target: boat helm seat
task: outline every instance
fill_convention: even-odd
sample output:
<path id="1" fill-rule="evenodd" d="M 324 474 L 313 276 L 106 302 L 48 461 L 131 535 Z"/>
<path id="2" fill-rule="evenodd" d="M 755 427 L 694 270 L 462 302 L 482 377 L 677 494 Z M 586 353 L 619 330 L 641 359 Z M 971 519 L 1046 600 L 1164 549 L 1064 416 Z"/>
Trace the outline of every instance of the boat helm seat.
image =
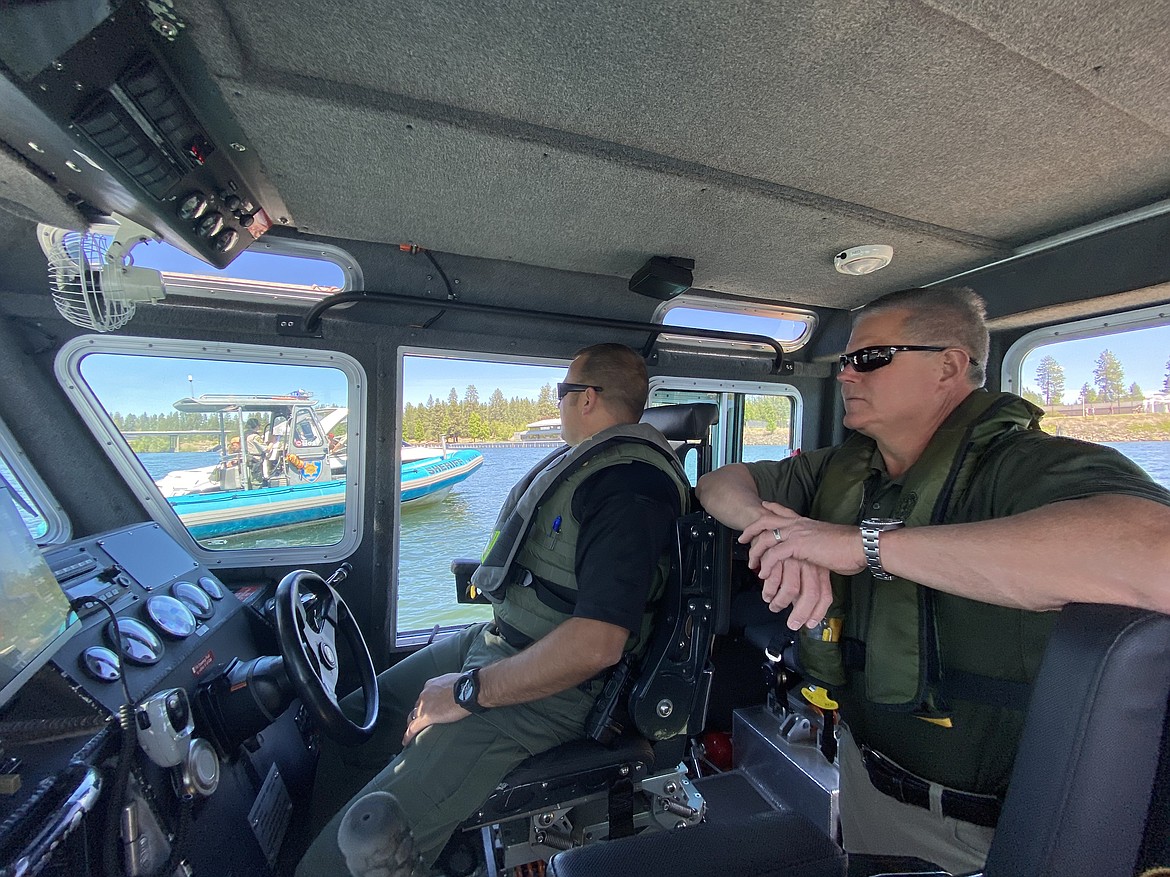
<path id="1" fill-rule="evenodd" d="M 1071 604 L 1063 609 L 1048 642 L 1033 689 L 1007 795 L 982 877 L 1125 877 L 1170 864 L 1170 756 L 1167 745 L 1170 692 L 1170 616 L 1134 608 L 1105 605 Z M 729 873 L 750 873 L 759 877 L 787 877 L 839 873 L 823 846 L 826 839 L 810 822 L 801 830 L 789 812 L 760 817 L 783 829 L 783 845 L 773 830 L 754 833 L 712 823 L 685 836 L 685 872 L 692 877 L 721 877 Z M 598 874 L 637 873 L 649 877 L 678 874 L 678 853 L 649 858 L 651 838 L 636 837 L 556 855 L 547 872 L 556 877 L 591 877 Z M 942 873 L 931 867 L 892 867 L 888 857 L 849 856 L 848 875 Z"/>
<path id="2" fill-rule="evenodd" d="M 700 823 L 706 807 L 681 764 L 688 736 L 704 726 L 712 670 L 708 656 L 715 634 L 726 630 L 731 535 L 702 511 L 686 514 L 676 522 L 670 570 L 648 647 L 638 664 L 618 664 L 586 725 L 590 737 L 567 743 L 525 760 L 505 778 L 477 811 L 459 827 L 444 857 L 470 845 L 478 833 L 489 868 L 512 866 L 550 857 L 554 852 L 590 841 L 631 834 L 644 828 L 672 828 Z M 697 450 L 699 475 L 711 464 L 707 434 L 719 415 L 717 406 L 708 402 L 649 408 L 642 419 L 660 428 L 681 459 Z M 461 596 L 477 563 L 457 560 L 452 566 Z"/>

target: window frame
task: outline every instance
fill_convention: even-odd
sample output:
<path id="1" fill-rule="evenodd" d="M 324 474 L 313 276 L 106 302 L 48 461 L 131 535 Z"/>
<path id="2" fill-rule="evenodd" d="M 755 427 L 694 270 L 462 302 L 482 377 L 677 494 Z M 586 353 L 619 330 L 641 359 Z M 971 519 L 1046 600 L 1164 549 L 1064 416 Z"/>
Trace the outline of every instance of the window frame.
<path id="1" fill-rule="evenodd" d="M 1053 343 L 1113 335 L 1141 329 L 1170 326 L 1170 306 L 1163 304 L 1120 313 L 1083 319 L 1045 327 L 1028 333 L 1018 339 L 1010 346 L 1005 354 L 1001 368 L 1001 388 L 1021 396 L 1025 382 L 1021 373 L 1024 360 L 1036 349 Z"/>
<path id="2" fill-rule="evenodd" d="M 64 509 L 41 478 L 4 421 L 0 417 L 0 456 L 15 476 L 47 525 L 46 533 L 36 539 L 37 544 L 44 548 L 66 543 L 72 538 L 71 523 Z"/>
<path id="3" fill-rule="evenodd" d="M 715 392 L 721 393 L 719 419 L 722 441 L 712 445 L 712 467 L 717 468 L 730 463 L 741 462 L 742 434 L 726 429 L 728 415 L 735 409 L 732 396 L 769 395 L 790 396 L 794 401 L 791 426 L 793 442 L 799 442 L 803 432 L 804 401 L 802 394 L 795 386 L 785 383 L 760 382 L 718 379 L 692 378 L 664 375 L 651 378 L 649 388 L 651 400 L 656 390 Z M 732 439 L 739 439 L 737 444 Z"/>
<path id="4" fill-rule="evenodd" d="M 404 357 L 409 356 L 476 362 L 490 362 L 522 366 L 537 366 L 567 369 L 572 359 L 553 357 L 527 356 L 409 345 L 397 347 L 395 424 L 394 479 L 396 497 L 401 494 L 401 450 L 403 442 L 404 408 Z M 392 571 L 391 628 L 395 651 L 413 650 L 425 645 L 434 637 L 449 635 L 477 622 L 471 621 L 442 626 L 437 632 L 430 630 L 403 631 L 399 629 L 399 604 L 403 578 L 401 574 L 402 518 L 396 507 L 394 518 Z M 452 578 L 451 595 L 456 593 Z"/>
<path id="5" fill-rule="evenodd" d="M 666 315 L 675 308 L 688 308 L 716 313 L 744 315 L 771 319 L 784 320 L 796 317 L 805 322 L 805 329 L 801 335 L 792 340 L 773 338 L 785 352 L 792 352 L 806 345 L 814 333 L 818 323 L 817 313 L 793 307 L 783 307 L 755 301 L 743 301 L 694 295 L 684 293 L 659 305 L 654 312 L 651 320 L 665 326 L 662 335 L 670 344 L 696 348 L 714 348 L 730 350 L 763 349 L 759 346 L 732 340 L 697 338 L 671 334 L 669 325 L 664 322 Z"/>
<path id="6" fill-rule="evenodd" d="M 266 235 L 247 248 L 246 252 L 267 252 L 272 254 L 330 262 L 341 270 L 343 279 L 340 290 L 315 295 L 307 286 L 297 290 L 289 290 L 284 283 L 273 284 L 263 281 L 201 275 L 197 281 L 190 279 L 193 275 L 161 271 L 164 287 L 167 293 L 219 300 L 278 303 L 283 305 L 311 307 L 331 295 L 364 288 L 364 275 L 358 262 L 347 251 L 333 244 L 287 239 Z M 117 225 L 95 226 L 93 231 L 113 237 L 117 231 Z M 132 261 L 136 246 L 128 252 Z"/>
<path id="7" fill-rule="evenodd" d="M 365 486 L 364 441 L 367 401 L 367 385 L 364 369 L 355 358 L 340 352 L 164 338 L 82 335 L 64 344 L 54 361 L 57 379 L 81 417 L 148 514 L 198 560 L 209 567 L 256 567 L 276 564 L 325 563 L 345 559 L 356 549 L 362 538 Z M 344 374 L 348 382 L 348 429 L 350 437 L 345 496 L 345 521 L 341 539 L 335 544 L 298 547 L 227 549 L 213 550 L 200 545 L 177 517 L 80 372 L 82 360 L 90 354 L 135 355 L 279 365 L 298 365 L 335 368 Z"/>

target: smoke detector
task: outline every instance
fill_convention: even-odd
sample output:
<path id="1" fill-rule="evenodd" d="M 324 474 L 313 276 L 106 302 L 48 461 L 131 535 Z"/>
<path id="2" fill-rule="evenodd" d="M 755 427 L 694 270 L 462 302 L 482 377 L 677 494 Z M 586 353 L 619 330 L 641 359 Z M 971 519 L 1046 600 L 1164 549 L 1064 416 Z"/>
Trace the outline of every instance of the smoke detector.
<path id="1" fill-rule="evenodd" d="M 894 251 L 892 247 L 887 245 L 865 245 L 851 248 L 840 252 L 834 256 L 834 267 L 839 273 L 856 276 L 869 274 L 887 266 L 892 260 Z"/>

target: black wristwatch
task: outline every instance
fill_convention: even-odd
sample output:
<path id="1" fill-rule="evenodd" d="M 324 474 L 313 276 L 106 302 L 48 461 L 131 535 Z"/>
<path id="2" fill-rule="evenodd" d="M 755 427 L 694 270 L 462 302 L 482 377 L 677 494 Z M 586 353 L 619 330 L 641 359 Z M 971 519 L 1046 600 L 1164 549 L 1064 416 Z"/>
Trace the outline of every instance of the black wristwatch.
<path id="1" fill-rule="evenodd" d="M 874 578 L 887 581 L 895 578 L 884 570 L 880 557 L 879 538 L 881 532 L 904 527 L 904 520 L 891 518 L 868 518 L 861 521 L 860 526 L 863 548 L 868 568 Z"/>
<path id="2" fill-rule="evenodd" d="M 480 713 L 489 709 L 479 703 L 480 684 L 479 677 L 479 668 L 474 668 L 461 674 L 454 684 L 454 699 L 459 706 L 472 713 Z"/>

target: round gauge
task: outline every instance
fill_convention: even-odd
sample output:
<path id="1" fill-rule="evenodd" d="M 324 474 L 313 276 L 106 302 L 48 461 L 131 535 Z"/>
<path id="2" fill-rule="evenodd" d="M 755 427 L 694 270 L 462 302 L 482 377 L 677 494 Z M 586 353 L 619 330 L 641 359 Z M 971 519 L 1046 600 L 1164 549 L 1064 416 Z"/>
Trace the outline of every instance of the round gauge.
<path id="1" fill-rule="evenodd" d="M 221 600 L 224 596 L 222 588 L 215 579 L 209 576 L 203 576 L 198 581 L 198 585 L 214 600 Z"/>
<path id="2" fill-rule="evenodd" d="M 209 199 L 201 193 L 197 192 L 192 192 L 185 197 L 180 203 L 177 212 L 179 217 L 184 220 L 190 220 L 197 219 L 203 215 L 208 209 L 210 205 Z"/>
<path id="3" fill-rule="evenodd" d="M 224 226 L 224 218 L 217 212 L 213 212 L 205 215 L 200 221 L 197 226 L 197 233 L 204 238 L 212 238 L 223 230 Z"/>
<path id="4" fill-rule="evenodd" d="M 118 624 L 121 634 L 121 652 L 124 657 L 134 663 L 142 665 L 152 665 L 160 660 L 164 651 L 163 645 L 159 637 L 144 623 L 134 618 L 119 618 Z M 116 643 L 117 637 L 112 620 L 106 627 L 106 635 L 110 643 Z"/>
<path id="5" fill-rule="evenodd" d="M 118 658 L 115 652 L 105 646 L 90 646 L 80 655 L 80 662 L 83 669 L 91 676 L 99 681 L 108 682 L 116 681 L 121 675 Z"/>
<path id="6" fill-rule="evenodd" d="M 169 595 L 157 594 L 147 599 L 146 606 L 147 614 L 157 627 L 164 633 L 176 638 L 185 638 L 194 632 L 197 626 L 196 618 L 183 602 Z"/>
<path id="7" fill-rule="evenodd" d="M 209 620 L 214 614 L 214 609 L 211 598 L 202 588 L 189 581 L 178 581 L 171 588 L 173 596 L 183 603 L 198 620 Z"/>

